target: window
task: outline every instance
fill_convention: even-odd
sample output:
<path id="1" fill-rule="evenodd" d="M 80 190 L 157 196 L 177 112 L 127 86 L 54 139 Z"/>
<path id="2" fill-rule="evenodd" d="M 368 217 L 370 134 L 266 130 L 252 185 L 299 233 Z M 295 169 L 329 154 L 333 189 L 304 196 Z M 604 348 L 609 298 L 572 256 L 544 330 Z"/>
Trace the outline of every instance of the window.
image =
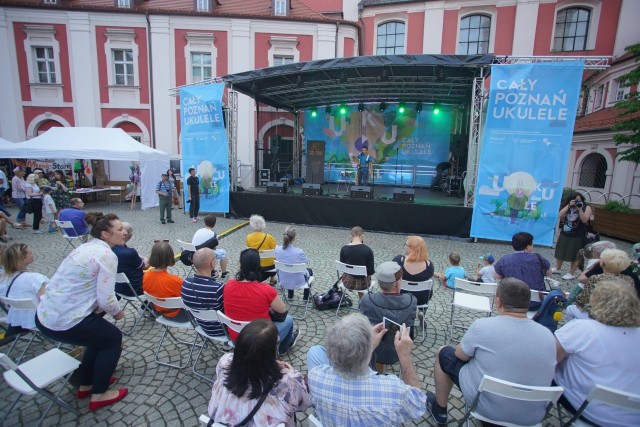
<path id="1" fill-rule="evenodd" d="M 274 55 L 273 58 L 273 66 L 285 65 L 294 63 L 294 57 L 292 56 L 278 55 Z"/>
<path id="2" fill-rule="evenodd" d="M 585 157 L 582 163 L 580 171 L 579 186 L 583 187 L 600 188 L 605 188 L 607 167 L 607 162 L 604 156 L 598 153 L 592 153 Z"/>
<path id="3" fill-rule="evenodd" d="M 117 0 L 116 5 L 120 8 L 131 8 L 131 0 Z"/>
<path id="4" fill-rule="evenodd" d="M 196 0 L 196 10 L 199 11 L 210 11 L 211 9 L 211 1 L 209 0 Z"/>
<path id="5" fill-rule="evenodd" d="M 287 0 L 273 0 L 274 10 L 274 15 L 277 16 L 287 16 Z"/>
<path id="6" fill-rule="evenodd" d="M 212 78 L 212 60 L 211 53 L 199 52 L 191 52 L 191 61 L 192 79 L 192 83 L 195 83 L 210 79 Z"/>
<path id="7" fill-rule="evenodd" d="M 297 47 L 299 42 L 296 37 L 280 36 L 271 36 L 269 40 L 271 47 L 268 52 L 269 67 L 274 66 L 296 63 L 300 61 L 300 53 Z"/>
<path id="8" fill-rule="evenodd" d="M 586 50 L 588 36 L 588 32 L 591 16 L 591 10 L 583 8 L 568 8 L 558 12 L 556 18 L 554 42 L 553 49 L 556 51 L 579 51 Z"/>
<path id="9" fill-rule="evenodd" d="M 36 80 L 39 83 L 56 83 L 55 59 L 52 47 L 33 47 Z"/>
<path id="10" fill-rule="evenodd" d="M 621 101 L 625 99 L 626 99 L 628 93 L 630 88 L 626 85 L 624 81 L 620 80 L 616 80 L 617 88 L 617 89 L 615 93 L 615 102 Z"/>
<path id="11" fill-rule="evenodd" d="M 134 84 L 134 74 L 133 51 L 129 49 L 112 49 L 113 56 L 114 78 L 114 85 L 133 86 Z"/>
<path id="12" fill-rule="evenodd" d="M 461 19 L 460 25 L 457 54 L 481 54 L 488 53 L 489 49 L 490 34 L 491 28 L 491 17 L 484 15 L 471 15 Z"/>
<path id="13" fill-rule="evenodd" d="M 602 107 L 603 96 L 604 90 L 604 85 L 600 85 L 595 89 L 594 93 L 594 97 L 593 110 L 596 110 Z"/>
<path id="14" fill-rule="evenodd" d="M 376 55 L 384 55 L 405 54 L 405 24 L 402 22 L 388 22 L 378 26 L 377 39 L 377 44 Z"/>
<path id="15" fill-rule="evenodd" d="M 58 0 L 43 0 L 43 4 L 55 5 L 58 4 Z"/>

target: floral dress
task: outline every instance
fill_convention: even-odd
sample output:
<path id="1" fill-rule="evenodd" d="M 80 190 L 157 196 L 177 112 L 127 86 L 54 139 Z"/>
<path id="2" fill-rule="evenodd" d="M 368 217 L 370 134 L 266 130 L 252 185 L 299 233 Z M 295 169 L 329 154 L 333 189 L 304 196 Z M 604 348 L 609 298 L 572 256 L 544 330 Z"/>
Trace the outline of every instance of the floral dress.
<path id="1" fill-rule="evenodd" d="M 51 194 L 56 206 L 59 212 L 61 209 L 70 208 L 70 195 L 69 190 L 64 190 L 57 186 L 56 185 L 56 189 Z"/>

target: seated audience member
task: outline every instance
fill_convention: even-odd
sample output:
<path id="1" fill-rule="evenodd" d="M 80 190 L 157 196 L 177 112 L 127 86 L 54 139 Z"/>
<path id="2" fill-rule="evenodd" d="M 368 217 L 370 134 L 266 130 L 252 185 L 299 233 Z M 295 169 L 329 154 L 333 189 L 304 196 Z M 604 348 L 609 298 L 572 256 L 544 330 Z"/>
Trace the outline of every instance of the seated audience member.
<path id="1" fill-rule="evenodd" d="M 483 375 L 488 375 L 504 380 L 530 386 L 549 386 L 553 378 L 555 367 L 555 344 L 552 333 L 545 327 L 527 318 L 527 314 L 531 293 L 526 283 L 514 278 L 505 278 L 500 281 L 496 292 L 495 303 L 499 316 L 478 319 L 473 322 L 456 348 L 445 346 L 440 348 L 436 357 L 434 372 L 436 394 L 428 393 L 427 408 L 439 426 L 447 424 L 447 404 L 453 384 L 460 389 L 467 404 L 473 402 Z M 479 414 L 492 419 L 520 425 L 532 425 L 540 421 L 545 412 L 545 404 L 540 402 L 526 402 L 511 400 L 491 394 L 486 394 L 479 400 L 476 410 Z"/>
<path id="2" fill-rule="evenodd" d="M 115 253 L 118 259 L 118 265 L 117 272 L 125 274 L 129 280 L 136 294 L 139 295 L 143 294 L 142 283 L 144 270 L 148 268 L 149 264 L 147 258 L 141 258 L 136 250 L 126 245 L 133 235 L 133 228 L 131 224 L 127 222 L 122 222 L 125 233 L 125 243 L 122 245 L 116 245 L 112 247 L 113 252 Z M 129 296 L 133 296 L 130 287 L 125 283 L 115 283 L 115 289 L 116 293 Z"/>
<path id="3" fill-rule="evenodd" d="M 295 227 L 291 226 L 287 226 L 284 231 L 283 244 L 276 247 L 275 252 L 277 261 L 290 264 L 304 263 L 308 264 L 308 258 L 302 249 L 294 245 L 297 233 Z M 313 276 L 312 270 L 307 267 L 307 274 L 299 273 L 278 272 L 278 277 L 281 288 L 288 290 L 288 298 L 293 299 L 295 289 L 302 286 L 306 283 L 304 279 Z M 306 301 L 309 297 L 310 289 L 306 288 L 303 292 L 303 299 Z"/>
<path id="4" fill-rule="evenodd" d="M 350 243 L 342 247 L 340 251 L 339 261 L 346 264 L 360 266 L 366 266 L 367 272 L 367 276 L 353 276 L 345 273 L 342 278 L 343 283 L 346 288 L 352 290 L 365 290 L 369 288 L 371 280 L 371 275 L 375 274 L 374 261 L 374 254 L 370 247 L 364 244 L 364 231 L 361 227 L 357 226 L 352 228 L 350 233 L 351 239 Z"/>
<path id="5" fill-rule="evenodd" d="M 411 293 L 400 294 L 402 274 L 401 267 L 395 262 L 391 261 L 382 263 L 377 267 L 376 276 L 381 292 L 367 293 L 360 301 L 360 312 L 367 317 L 372 325 L 382 323 L 384 316 L 400 325 L 404 324 L 412 329 L 415 321 L 417 300 Z M 376 368 L 380 373 L 384 373 L 384 365 L 390 365 L 398 362 L 398 355 L 394 347 L 394 335 L 390 333 L 384 335 L 380 343 L 374 351 L 375 356 Z"/>
<path id="6" fill-rule="evenodd" d="M 216 282 L 211 275 L 215 266 L 216 256 L 213 250 L 209 248 L 201 248 L 196 251 L 193 257 L 193 265 L 195 269 L 195 274 L 184 279 L 182 286 L 182 291 L 181 295 L 185 306 L 189 308 L 200 310 L 222 310 L 223 306 L 223 291 L 224 283 Z M 211 336 L 225 336 L 223 326 L 218 322 L 205 321 L 196 318 L 197 323 L 201 326 L 205 333 Z"/>
<path id="7" fill-rule="evenodd" d="M 85 220 L 86 213 L 84 211 L 84 202 L 79 198 L 72 198 L 70 201 L 72 207 L 61 210 L 58 215 L 58 221 L 70 221 L 73 225 L 73 230 L 77 236 L 86 235 L 89 231 L 89 227 Z M 73 235 L 69 230 L 65 230 L 68 234 Z"/>
<path id="8" fill-rule="evenodd" d="M 293 318 L 287 314 L 286 306 L 273 287 L 261 282 L 260 256 L 257 250 L 248 248 L 242 251 L 240 255 L 240 269 L 235 280 L 229 280 L 224 287 L 223 296 L 224 311 L 227 316 L 235 320 L 244 321 L 252 321 L 256 319 L 272 320 L 278 329 L 280 354 L 286 353 L 296 342 L 300 334 L 299 330 L 294 331 Z M 230 330 L 229 335 L 232 340 L 237 339 L 237 333 Z"/>
<path id="9" fill-rule="evenodd" d="M 531 290 L 545 291 L 545 286 L 544 277 L 552 275 L 550 262 L 540 255 L 533 252 L 533 236 L 527 232 L 517 232 L 512 237 L 512 246 L 515 252 L 504 256 L 499 259 L 494 266 L 495 272 L 494 276 L 497 281 L 505 277 L 509 277 L 516 278 L 526 283 Z M 531 302 L 529 309 L 536 310 L 540 307 L 541 302 Z"/>
<path id="10" fill-rule="evenodd" d="M 204 227 L 196 231 L 191 239 L 191 243 L 198 249 L 205 247 L 214 250 L 216 258 L 220 263 L 221 271 L 221 279 L 226 280 L 228 275 L 227 267 L 228 263 L 227 255 L 227 251 L 221 248 L 217 248 L 218 244 L 217 235 L 213 229 L 215 226 L 217 219 L 214 214 L 208 214 L 204 219 Z"/>
<path id="11" fill-rule="evenodd" d="M 580 407 L 595 384 L 606 386 L 640 396 L 640 372 L 636 358 L 640 351 L 640 301 L 631 286 L 625 283 L 604 281 L 597 286 L 590 298 L 591 310 L 589 319 L 568 322 L 555 332 L 557 343 L 557 366 L 554 381 L 565 390 L 559 402 L 571 412 Z M 582 415 L 592 425 L 623 427 L 640 425 L 640 413 L 608 405 L 594 401 L 587 406 Z"/>
<path id="12" fill-rule="evenodd" d="M 412 342 L 407 328 L 403 327 L 394 335 L 394 343 L 400 362 L 402 380 L 394 375 L 379 375 L 368 366 L 374 350 L 387 331 L 381 323 L 372 327 L 366 317 L 361 314 L 352 314 L 342 318 L 325 332 L 325 346 L 312 346 L 308 353 L 308 384 L 312 403 L 315 407 L 315 414 L 325 427 L 340 426 L 376 425 L 397 426 L 408 421 L 421 418 L 425 411 L 425 395 L 422 391 L 411 357 Z"/>
<path id="13" fill-rule="evenodd" d="M 304 411 L 309 407 L 309 397 L 303 375 L 293 369 L 289 363 L 277 359 L 276 349 L 278 334 L 273 322 L 263 319 L 258 319 L 245 326 L 238 336 L 233 354 L 228 353 L 221 357 L 216 369 L 216 381 L 213 386 L 211 399 L 208 408 L 208 412 L 212 420 L 225 425 L 276 426 L 281 423 L 289 427 L 296 426 L 295 412 Z M 256 407 L 257 411 L 250 417 Z"/>
<path id="14" fill-rule="evenodd" d="M 29 265 L 34 262 L 35 258 L 33 252 L 27 244 L 19 243 L 15 243 L 6 247 L 2 256 L 2 266 L 4 271 L 0 278 L 0 295 L 11 298 L 22 299 L 31 298 L 37 303 L 40 297 L 45 291 L 46 285 L 49 280 L 47 277 L 41 274 L 27 271 Z M 6 322 L 10 325 L 7 335 L 11 335 L 14 332 L 19 332 L 20 328 L 29 329 L 36 329 L 35 318 L 36 310 L 17 309 L 10 307 L 8 313 Z"/>
<path id="15" fill-rule="evenodd" d="M 272 235 L 264 231 L 266 227 L 266 223 L 263 217 L 259 215 L 253 215 L 250 217 L 249 226 L 254 231 L 246 236 L 246 244 L 247 248 L 252 248 L 258 251 L 273 250 L 276 248 L 276 241 Z M 275 272 L 270 272 L 270 270 L 274 270 L 275 268 L 274 262 L 276 258 L 264 258 L 260 260 L 261 271 L 262 271 L 261 281 L 270 278 L 270 284 L 275 286 Z"/>
<path id="16" fill-rule="evenodd" d="M 582 291 L 577 296 L 575 300 L 575 304 L 569 305 L 566 310 L 567 320 L 589 318 L 591 293 L 600 282 L 617 281 L 627 282 L 631 287 L 634 284 L 633 279 L 620 273 L 630 266 L 630 260 L 624 251 L 617 249 L 605 249 L 600 256 L 600 263 L 603 273 L 594 275 L 590 275 L 588 282 L 584 286 Z"/>
<path id="17" fill-rule="evenodd" d="M 412 235 L 407 237 L 404 247 L 405 255 L 398 255 L 392 260 L 396 262 L 402 267 L 402 279 L 411 282 L 423 282 L 431 279 L 434 274 L 434 265 L 428 258 L 429 255 L 425 240 L 421 237 Z M 432 291 L 419 291 L 410 293 L 417 298 L 417 305 L 427 304 L 432 297 Z M 401 290 L 401 293 L 407 293 L 410 291 Z"/>
<path id="18" fill-rule="evenodd" d="M 443 286 L 447 287 L 452 289 L 455 288 L 455 279 L 457 278 L 466 279 L 466 273 L 464 268 L 460 264 L 460 255 L 456 253 L 450 253 L 448 258 L 451 266 L 446 269 L 443 273 L 437 272 L 433 275 L 437 277 L 442 281 Z"/>
<path id="19" fill-rule="evenodd" d="M 579 282 L 586 285 L 592 276 L 602 274 L 604 270 L 599 262 L 594 264 L 591 268 L 584 272 L 583 271 L 579 277 Z M 592 244 L 593 250 L 592 250 L 594 258 L 600 259 L 604 250 L 609 249 L 616 249 L 616 245 L 612 242 L 608 241 L 600 241 Z M 629 266 L 619 273 L 632 279 L 634 283 L 634 286 L 639 297 L 640 297 L 640 279 L 634 269 L 633 263 L 630 262 Z"/>
<path id="20" fill-rule="evenodd" d="M 162 241 L 154 244 L 149 259 L 149 264 L 152 268 L 143 275 L 143 290 L 153 296 L 160 298 L 181 297 L 182 280 L 179 276 L 168 273 L 167 268 L 175 264 L 175 258 L 173 250 L 167 242 Z M 187 311 L 183 309 L 168 309 L 156 306 L 155 309 L 164 317 L 176 322 L 186 322 L 190 320 Z"/>
<path id="21" fill-rule="evenodd" d="M 476 276 L 474 280 L 477 282 L 488 283 L 495 283 L 495 278 L 494 276 L 495 272 L 495 268 L 493 265 L 495 260 L 492 254 L 488 253 L 485 255 L 480 257 L 481 263 L 478 263 L 476 271 Z"/>

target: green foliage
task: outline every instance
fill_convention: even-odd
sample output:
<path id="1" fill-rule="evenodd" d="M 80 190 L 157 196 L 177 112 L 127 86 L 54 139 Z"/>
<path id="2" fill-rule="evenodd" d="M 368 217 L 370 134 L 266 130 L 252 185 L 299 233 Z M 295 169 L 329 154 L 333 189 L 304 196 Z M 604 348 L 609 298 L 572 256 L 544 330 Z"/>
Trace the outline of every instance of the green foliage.
<path id="1" fill-rule="evenodd" d="M 624 131 L 613 136 L 616 145 L 631 145 L 631 147 L 618 152 L 617 156 L 622 160 L 630 161 L 636 163 L 640 163 L 640 117 L 636 114 L 640 112 L 640 98 L 637 90 L 630 93 L 627 98 L 615 104 L 615 107 L 624 110 L 617 116 L 622 118 L 627 117 L 626 119 L 617 123 L 613 127 L 614 131 Z M 632 86 L 640 84 L 640 66 L 636 66 L 633 70 L 626 74 L 620 76 L 619 80 L 624 81 L 626 86 Z M 625 47 L 625 50 L 636 56 L 635 62 L 640 61 L 640 43 Z"/>
<path id="2" fill-rule="evenodd" d="M 622 202 L 618 201 L 614 201 L 612 200 L 605 203 L 604 208 L 606 210 L 610 212 L 630 213 L 634 213 L 634 210 L 627 205 Z"/>

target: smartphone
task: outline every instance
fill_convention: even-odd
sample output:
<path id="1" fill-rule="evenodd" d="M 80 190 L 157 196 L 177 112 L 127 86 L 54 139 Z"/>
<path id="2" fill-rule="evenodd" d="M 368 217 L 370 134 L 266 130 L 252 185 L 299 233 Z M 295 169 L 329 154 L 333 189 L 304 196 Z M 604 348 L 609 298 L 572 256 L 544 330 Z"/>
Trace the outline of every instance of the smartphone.
<path id="1" fill-rule="evenodd" d="M 401 329 L 401 325 L 385 317 L 383 317 L 383 326 L 389 333 L 393 333 L 394 334 L 400 330 Z"/>

